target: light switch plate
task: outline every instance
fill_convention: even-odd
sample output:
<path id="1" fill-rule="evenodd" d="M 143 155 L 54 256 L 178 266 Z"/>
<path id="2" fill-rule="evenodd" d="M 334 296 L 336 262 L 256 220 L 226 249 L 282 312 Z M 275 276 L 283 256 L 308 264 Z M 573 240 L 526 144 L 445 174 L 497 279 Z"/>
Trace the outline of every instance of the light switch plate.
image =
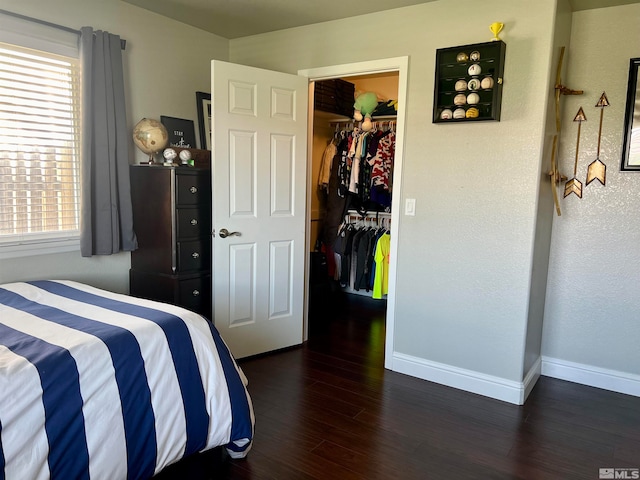
<path id="1" fill-rule="evenodd" d="M 411 216 L 415 216 L 416 200 L 417 199 L 411 198 L 407 198 L 405 202 L 405 215 Z"/>

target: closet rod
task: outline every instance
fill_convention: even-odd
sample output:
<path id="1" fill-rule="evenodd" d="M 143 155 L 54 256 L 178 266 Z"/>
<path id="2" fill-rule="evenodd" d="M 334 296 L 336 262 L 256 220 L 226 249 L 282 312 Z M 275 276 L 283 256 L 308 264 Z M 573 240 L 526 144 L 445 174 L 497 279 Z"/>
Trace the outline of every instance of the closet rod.
<path id="1" fill-rule="evenodd" d="M 385 216 L 383 215 L 390 216 L 391 212 L 372 210 L 366 210 L 365 212 L 365 216 L 374 216 L 378 215 Z M 348 209 L 346 213 L 349 215 L 353 214 L 354 215 L 362 215 L 360 211 L 351 209 Z"/>
<path id="2" fill-rule="evenodd" d="M 338 118 L 334 119 L 330 119 L 328 122 L 331 124 L 346 123 L 356 123 L 360 122 L 352 118 Z M 371 118 L 372 122 L 381 121 L 385 121 L 394 120 L 398 119 L 396 115 L 386 115 L 384 116 L 377 116 Z"/>
<path id="3" fill-rule="evenodd" d="M 50 22 L 31 17 L 1 9 L 0 8 L 0 13 L 20 19 L 29 21 L 46 26 L 54 28 L 79 35 L 82 33 L 78 30 L 68 27 Z M 126 42 L 125 38 L 120 40 L 122 50 L 126 50 Z"/>
<path id="4" fill-rule="evenodd" d="M 386 219 L 390 221 L 392 217 L 391 212 L 375 211 L 367 211 L 364 215 L 360 212 L 355 210 L 348 210 L 345 216 L 345 220 L 349 223 L 360 220 L 369 221 L 374 221 L 378 222 L 379 220 L 383 221 Z"/>

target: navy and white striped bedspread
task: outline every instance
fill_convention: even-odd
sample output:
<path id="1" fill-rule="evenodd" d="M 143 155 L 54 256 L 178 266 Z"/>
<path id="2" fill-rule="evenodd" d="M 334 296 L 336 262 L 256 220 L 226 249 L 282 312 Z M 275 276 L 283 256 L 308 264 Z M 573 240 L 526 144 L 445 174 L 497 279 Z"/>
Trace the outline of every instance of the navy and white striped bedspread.
<path id="1" fill-rule="evenodd" d="M 254 422 L 252 405 L 246 389 L 246 379 L 214 327 L 200 316 L 178 307 L 116 294 L 71 281 L 37 281 L 0 285 L 0 480 L 25 479 L 146 479 L 187 455 L 218 446 L 225 446 L 232 457 L 244 457 L 251 447 Z"/>

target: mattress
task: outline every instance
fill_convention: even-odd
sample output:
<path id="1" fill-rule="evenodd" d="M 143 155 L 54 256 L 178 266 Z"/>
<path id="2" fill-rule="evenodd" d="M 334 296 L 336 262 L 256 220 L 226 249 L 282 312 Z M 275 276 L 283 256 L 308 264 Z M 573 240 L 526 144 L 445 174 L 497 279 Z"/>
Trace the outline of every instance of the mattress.
<path id="1" fill-rule="evenodd" d="M 113 293 L 75 282 L 44 280 L 0 285 L 0 480 L 54 478 L 148 479 L 166 466 L 194 453 L 223 445 L 233 458 L 244 457 L 250 449 L 253 436 L 254 416 L 246 379 L 214 326 L 203 317 L 179 307 Z"/>

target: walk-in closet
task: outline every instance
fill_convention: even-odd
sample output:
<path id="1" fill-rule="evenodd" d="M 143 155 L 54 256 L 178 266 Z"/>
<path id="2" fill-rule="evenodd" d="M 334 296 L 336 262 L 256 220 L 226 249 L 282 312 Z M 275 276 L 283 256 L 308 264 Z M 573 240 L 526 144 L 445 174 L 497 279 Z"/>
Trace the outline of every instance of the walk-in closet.
<path id="1" fill-rule="evenodd" d="M 336 322 L 354 324 L 354 332 L 362 330 L 358 325 L 370 332 L 366 336 L 354 334 L 352 338 L 335 339 L 337 345 L 346 342 L 367 343 L 359 346 L 371 356 L 384 360 L 385 320 L 387 302 L 391 225 L 394 220 L 391 213 L 393 183 L 398 87 L 398 72 L 389 72 L 316 81 L 314 85 L 313 140 L 312 164 L 310 170 L 312 190 L 311 207 L 309 324 L 309 341 L 330 335 Z M 358 95 L 371 92 L 377 95 L 377 105 L 371 116 L 371 128 L 363 128 L 363 122 L 354 120 L 354 101 Z"/>

